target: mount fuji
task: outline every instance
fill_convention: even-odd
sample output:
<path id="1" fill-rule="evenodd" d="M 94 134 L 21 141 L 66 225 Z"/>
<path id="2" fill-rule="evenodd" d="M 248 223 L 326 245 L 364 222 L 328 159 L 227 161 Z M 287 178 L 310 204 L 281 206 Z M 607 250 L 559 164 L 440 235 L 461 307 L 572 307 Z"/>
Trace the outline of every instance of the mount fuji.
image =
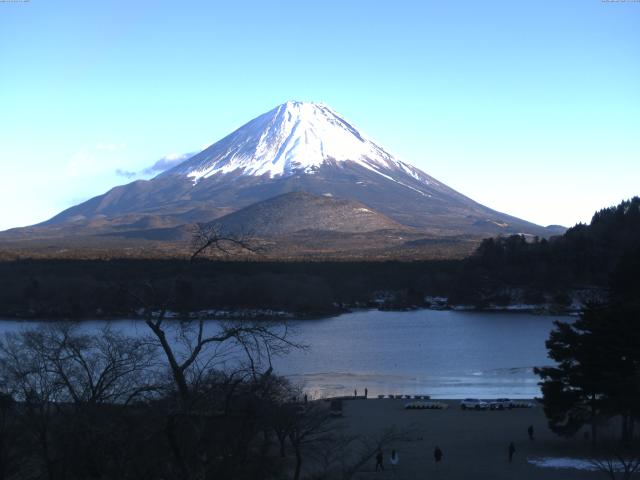
<path id="1" fill-rule="evenodd" d="M 196 182 L 220 173 L 238 173 L 251 176 L 285 177 L 300 173 L 312 174 L 331 161 L 339 163 L 351 162 L 393 181 L 398 181 L 383 172 L 396 169 L 428 184 L 432 179 L 410 165 L 396 159 L 382 148 L 368 139 L 326 105 L 290 101 L 258 117 L 195 157 L 174 169 L 169 174 L 186 176 Z"/>
<path id="2" fill-rule="evenodd" d="M 189 224 L 217 221 L 224 225 L 237 225 L 242 218 L 243 228 L 251 231 L 254 224 L 260 224 L 263 235 L 282 236 L 315 231 L 345 233 L 345 218 L 358 216 L 358 231 L 393 231 L 430 238 L 464 236 L 478 238 L 492 235 L 518 233 L 547 236 L 558 232 L 488 208 L 459 193 L 410 164 L 397 158 L 370 139 L 328 106 L 316 103 L 289 101 L 259 116 L 199 153 L 150 180 L 140 180 L 120 186 L 64 211 L 42 224 L 7 232 L 24 238 L 75 235 L 123 236 L 156 239 Z M 340 228 L 332 223 L 331 211 L 340 211 Z M 259 202 L 269 202 L 262 208 Z M 287 195 L 296 192 L 304 195 Z"/>

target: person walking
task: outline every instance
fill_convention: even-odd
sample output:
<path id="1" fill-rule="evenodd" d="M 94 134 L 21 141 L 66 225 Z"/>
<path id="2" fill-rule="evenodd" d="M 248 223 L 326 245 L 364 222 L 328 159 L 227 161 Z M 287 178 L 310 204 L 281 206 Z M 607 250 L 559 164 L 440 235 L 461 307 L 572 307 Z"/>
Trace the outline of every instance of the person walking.
<path id="1" fill-rule="evenodd" d="M 515 446 L 513 442 L 510 442 L 508 449 L 508 459 L 509 463 L 512 463 L 512 460 L 516 450 Z"/>
<path id="2" fill-rule="evenodd" d="M 395 449 L 392 449 L 390 458 L 391 468 L 394 473 L 399 463 L 399 456 Z"/>
<path id="3" fill-rule="evenodd" d="M 376 455 L 376 462 L 375 469 L 376 473 L 380 468 L 380 471 L 384 471 L 383 458 L 383 453 L 381 449 L 379 449 Z"/>
<path id="4" fill-rule="evenodd" d="M 534 429 L 533 425 L 530 425 L 527 430 L 529 438 L 532 442 L 534 439 Z"/>
<path id="5" fill-rule="evenodd" d="M 434 450 L 434 458 L 436 465 L 436 469 L 440 463 L 441 462 L 443 457 L 443 453 L 439 446 L 436 446 Z"/>
<path id="6" fill-rule="evenodd" d="M 354 398 L 358 397 L 357 396 L 357 389 L 354 389 Z"/>

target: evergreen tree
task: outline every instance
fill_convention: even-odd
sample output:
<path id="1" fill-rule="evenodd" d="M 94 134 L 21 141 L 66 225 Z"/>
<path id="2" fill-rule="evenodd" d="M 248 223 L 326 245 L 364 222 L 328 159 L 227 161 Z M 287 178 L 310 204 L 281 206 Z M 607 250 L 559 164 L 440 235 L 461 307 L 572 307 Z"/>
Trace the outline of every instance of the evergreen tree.
<path id="1" fill-rule="evenodd" d="M 549 351 L 549 357 L 557 362 L 557 366 L 536 369 L 536 373 L 541 377 L 542 401 L 551 431 L 564 436 L 572 436 L 585 425 L 591 425 L 592 438 L 595 443 L 597 436 L 597 423 L 605 413 L 606 394 L 604 390 L 605 370 L 604 366 L 606 354 L 593 330 L 602 314 L 602 306 L 591 303 L 583 312 L 581 318 L 574 323 L 555 321 L 556 329 L 552 331 L 546 345 Z"/>
<path id="2" fill-rule="evenodd" d="M 615 416 L 620 416 L 622 420 L 622 439 L 626 442 L 631 440 L 636 419 L 640 418 L 640 249 L 634 253 L 624 257 L 612 276 L 608 303 L 590 303 L 583 311 L 579 319 L 574 322 L 557 322 L 546 344 L 549 351 L 549 357 L 556 361 L 557 366 L 535 369 L 542 380 L 543 406 L 551 429 L 560 435 L 571 436 L 586 424 L 591 425 L 593 442 L 596 438 L 598 421 Z"/>
<path id="3" fill-rule="evenodd" d="M 615 371 L 611 375 L 610 381 L 612 388 L 610 394 L 613 405 L 613 412 L 620 415 L 622 419 L 622 439 L 627 444 L 633 437 L 634 424 L 640 417 L 640 248 L 633 253 L 623 256 L 620 263 L 612 275 L 609 309 L 610 322 L 620 333 L 610 339 L 610 347 L 618 359 Z"/>

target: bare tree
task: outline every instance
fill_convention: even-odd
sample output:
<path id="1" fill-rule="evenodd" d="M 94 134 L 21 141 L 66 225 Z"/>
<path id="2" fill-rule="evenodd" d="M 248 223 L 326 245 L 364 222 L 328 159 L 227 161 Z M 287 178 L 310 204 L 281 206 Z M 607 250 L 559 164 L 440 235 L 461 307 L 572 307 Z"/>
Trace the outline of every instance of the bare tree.
<path id="1" fill-rule="evenodd" d="M 20 464 L 19 456 L 16 447 L 16 441 L 17 431 L 15 423 L 15 402 L 11 395 L 4 393 L 0 393 L 0 480 L 10 479 L 17 472 Z"/>
<path id="2" fill-rule="evenodd" d="M 60 405 L 66 398 L 64 390 L 59 379 L 52 375 L 45 357 L 38 351 L 27 347 L 29 332 L 7 333 L 0 343 L 0 381 L 6 391 L 21 404 L 24 414 L 19 417 L 28 442 L 33 446 L 31 453 L 31 460 L 38 469 L 46 473 L 47 477 L 51 480 L 55 478 L 55 468 L 60 456 L 52 439 L 56 415 L 60 410 Z"/>
<path id="3" fill-rule="evenodd" d="M 195 261 L 200 256 L 211 250 L 216 251 L 224 255 L 235 255 L 245 253 L 255 254 L 260 251 L 258 244 L 253 238 L 251 232 L 243 232 L 239 234 L 233 234 L 224 231 L 219 223 L 212 222 L 205 224 L 197 224 L 194 229 L 193 233 L 191 261 Z"/>
<path id="4" fill-rule="evenodd" d="M 134 400 L 142 400 L 150 393 L 155 392 L 157 387 L 153 382 L 153 369 L 154 347 L 140 339 L 129 338 L 107 327 L 93 335 L 81 333 L 76 325 L 57 323 L 36 329 L 7 334 L 0 344 L 0 380 L 4 388 L 19 403 L 15 417 L 20 422 L 25 441 L 31 448 L 23 450 L 31 459 L 27 463 L 46 473 L 50 479 L 63 477 L 65 472 L 73 472 L 81 478 L 89 471 L 101 469 L 104 464 L 105 439 L 110 438 L 110 432 L 116 430 L 127 405 Z M 122 447 L 109 452 L 113 454 L 126 455 Z"/>
<path id="5" fill-rule="evenodd" d="M 290 330 L 285 322 L 250 321 L 217 322 L 213 331 L 205 329 L 205 320 L 201 318 L 178 322 L 166 320 L 169 308 L 173 300 L 172 296 L 158 291 L 151 281 L 143 285 L 141 294 L 130 293 L 143 310 L 146 324 L 156 339 L 165 356 L 179 396 L 182 411 L 187 410 L 193 398 L 193 389 L 202 373 L 229 357 L 229 351 L 241 352 L 246 362 L 245 366 L 256 379 L 262 369 L 271 371 L 271 360 L 273 356 L 286 353 L 292 348 L 303 347 L 290 339 Z M 224 234 L 218 224 L 199 224 L 194 232 L 192 262 L 209 250 L 216 250 L 226 255 L 233 255 L 241 251 L 254 252 L 254 247 L 249 237 Z"/>
<path id="6" fill-rule="evenodd" d="M 155 347 L 144 339 L 128 337 L 106 325 L 98 334 L 91 335 L 80 333 L 77 325 L 68 323 L 58 323 L 38 329 L 20 333 L 17 341 L 21 348 L 33 357 L 41 360 L 46 373 L 62 389 L 63 399 L 77 405 L 106 403 L 111 404 L 127 404 L 141 395 L 155 390 L 158 386 L 152 381 L 153 365 L 155 358 Z"/>
<path id="7" fill-rule="evenodd" d="M 602 458 L 594 458 L 589 461 L 597 470 L 605 474 L 612 480 L 616 480 L 619 478 L 622 480 L 631 480 L 634 475 L 640 471 L 640 453 L 636 451 L 629 451 L 625 452 L 615 451 L 613 454 Z"/>
<path id="8" fill-rule="evenodd" d="M 314 444 L 328 440 L 334 430 L 334 426 L 328 408 L 320 402 L 313 402 L 305 409 L 290 413 L 291 423 L 289 427 L 288 436 L 295 455 L 295 469 L 293 479 L 299 480 L 302 466 L 304 449 Z"/>
<path id="9" fill-rule="evenodd" d="M 144 315 L 144 320 L 165 359 L 177 403 L 167 411 L 165 433 L 181 478 L 196 478 L 213 468 L 209 443 L 218 434 L 215 430 L 217 412 L 229 413 L 229 406 L 234 395 L 241 392 L 245 402 L 252 398 L 264 395 L 272 377 L 272 359 L 300 346 L 291 339 L 291 332 L 286 322 L 256 321 L 226 321 L 208 322 L 203 318 L 190 317 L 185 320 L 172 319 L 171 307 L 175 302 L 177 279 L 169 289 L 162 292 L 151 280 L 140 286 L 137 292 L 129 291 Z M 199 225 L 194 235 L 191 264 L 211 249 L 227 256 L 243 251 L 254 252 L 249 238 L 223 234 L 216 224 Z M 254 432 L 249 428 L 244 444 Z"/>
<path id="10" fill-rule="evenodd" d="M 272 368 L 272 357 L 286 353 L 293 348 L 302 347 L 290 339 L 290 330 L 287 324 L 282 322 L 256 321 L 222 321 L 210 324 L 211 328 L 207 331 L 205 320 L 201 318 L 187 321 L 167 321 L 166 317 L 167 309 L 163 308 L 158 312 L 146 307 L 145 312 L 145 322 L 157 340 L 161 349 L 165 356 L 179 396 L 181 410 L 188 410 L 193 402 L 199 378 L 208 370 L 222 363 L 230 361 L 235 358 L 238 362 L 235 368 L 248 371 L 255 380 L 263 371 L 270 372 Z"/>

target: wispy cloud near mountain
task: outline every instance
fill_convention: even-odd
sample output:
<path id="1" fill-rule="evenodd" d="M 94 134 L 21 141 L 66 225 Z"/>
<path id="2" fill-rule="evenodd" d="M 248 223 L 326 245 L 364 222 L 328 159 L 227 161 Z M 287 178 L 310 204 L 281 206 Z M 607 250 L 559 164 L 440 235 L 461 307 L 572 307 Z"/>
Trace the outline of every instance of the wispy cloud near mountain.
<path id="1" fill-rule="evenodd" d="M 199 152 L 189 152 L 191 153 L 178 154 L 174 153 L 168 154 L 160 158 L 152 165 L 139 171 L 131 171 L 120 168 L 116 169 L 116 174 L 121 177 L 132 179 L 138 177 L 154 176 L 178 165 Z"/>

